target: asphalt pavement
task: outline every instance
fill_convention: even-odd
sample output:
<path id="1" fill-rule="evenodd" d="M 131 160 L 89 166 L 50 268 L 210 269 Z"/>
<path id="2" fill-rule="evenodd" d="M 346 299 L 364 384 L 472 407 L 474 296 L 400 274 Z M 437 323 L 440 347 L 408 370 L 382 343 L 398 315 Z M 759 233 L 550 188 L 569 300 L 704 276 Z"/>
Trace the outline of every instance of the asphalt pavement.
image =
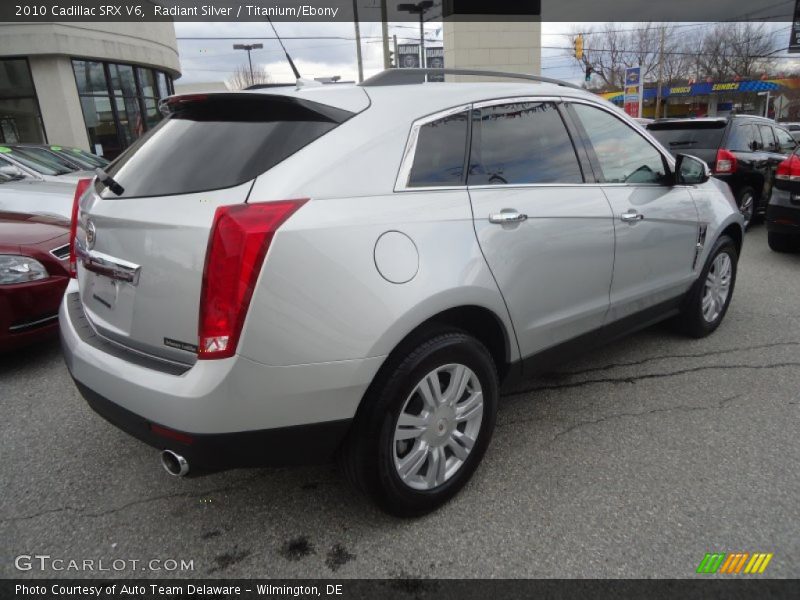
<path id="1" fill-rule="evenodd" d="M 692 577 L 706 552 L 767 552 L 775 554 L 763 577 L 800 577 L 800 255 L 779 255 L 768 250 L 763 225 L 748 233 L 733 301 L 723 325 L 710 338 L 689 341 L 660 325 L 564 365 L 556 372 L 528 383 L 502 401 L 493 442 L 474 478 L 458 497 L 437 512 L 417 520 L 399 520 L 382 514 L 349 487 L 334 465 L 286 469 L 235 470 L 192 479 L 172 479 L 160 466 L 157 452 L 114 428 L 90 410 L 72 384 L 56 343 L 0 359 L 0 577 L 83 577 L 100 576 L 207 577 Z M 70 561 L 92 560 L 94 571 L 72 569 Z M 48 555 L 45 568 L 17 556 Z M 191 562 L 192 569 L 173 570 L 170 560 Z M 162 570 L 141 570 L 153 559 Z"/>

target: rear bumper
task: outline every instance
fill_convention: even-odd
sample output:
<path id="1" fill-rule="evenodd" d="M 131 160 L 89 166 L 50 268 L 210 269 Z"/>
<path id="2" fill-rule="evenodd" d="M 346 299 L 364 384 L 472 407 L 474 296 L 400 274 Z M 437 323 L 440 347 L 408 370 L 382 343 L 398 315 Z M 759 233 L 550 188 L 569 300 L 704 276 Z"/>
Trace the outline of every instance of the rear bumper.
<path id="1" fill-rule="evenodd" d="M 269 366 L 238 356 L 229 359 L 202 361 L 184 368 L 160 367 L 158 361 L 123 350 L 99 338 L 76 305 L 77 283 L 71 282 L 59 312 L 60 331 L 65 360 L 72 377 L 92 407 L 115 425 L 154 446 L 205 457 L 219 454 L 221 464 L 287 464 L 324 460 L 343 437 L 363 395 L 382 362 L 383 357 L 358 360 L 280 367 Z M 152 434 L 151 423 L 188 434 L 195 439 L 190 448 L 179 447 L 178 442 Z M 289 456 L 294 448 L 302 455 L 302 461 Z M 298 442 L 301 448 L 296 448 L 289 438 Z"/>
<path id="2" fill-rule="evenodd" d="M 787 234 L 800 235 L 800 205 L 795 207 L 770 204 L 767 208 L 766 221 L 766 227 L 769 232 Z"/>
<path id="3" fill-rule="evenodd" d="M 151 425 L 158 425 L 118 405 L 76 381 L 77 387 L 91 408 L 110 423 L 136 438 L 157 449 L 169 449 L 185 457 L 191 468 L 221 469 L 232 467 L 282 466 L 320 463 L 332 458 L 345 436 L 351 423 L 349 419 L 322 423 L 235 433 L 217 434 L 195 434 L 175 431 L 182 440 L 155 434 Z"/>

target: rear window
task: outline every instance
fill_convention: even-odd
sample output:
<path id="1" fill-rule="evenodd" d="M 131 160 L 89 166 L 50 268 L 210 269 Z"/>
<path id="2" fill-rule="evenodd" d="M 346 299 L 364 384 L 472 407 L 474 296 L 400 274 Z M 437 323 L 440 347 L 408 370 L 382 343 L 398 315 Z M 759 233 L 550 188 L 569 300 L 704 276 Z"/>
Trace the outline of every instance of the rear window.
<path id="1" fill-rule="evenodd" d="M 331 130 L 354 114 L 347 111 L 300 99 L 260 94 L 216 94 L 169 105 L 172 111 L 165 120 L 135 143 L 105 170 L 125 190 L 121 197 L 128 198 L 194 193 L 232 187 L 250 181 Z M 108 198 L 120 197 L 98 183 L 102 196 Z"/>
<path id="2" fill-rule="evenodd" d="M 647 126 L 648 131 L 663 145 L 668 149 L 677 151 L 696 148 L 703 149 L 714 149 L 720 146 L 726 125 L 725 121 L 696 121 L 688 123 L 684 122 L 672 123 L 668 122 L 660 123 L 652 123 Z"/>

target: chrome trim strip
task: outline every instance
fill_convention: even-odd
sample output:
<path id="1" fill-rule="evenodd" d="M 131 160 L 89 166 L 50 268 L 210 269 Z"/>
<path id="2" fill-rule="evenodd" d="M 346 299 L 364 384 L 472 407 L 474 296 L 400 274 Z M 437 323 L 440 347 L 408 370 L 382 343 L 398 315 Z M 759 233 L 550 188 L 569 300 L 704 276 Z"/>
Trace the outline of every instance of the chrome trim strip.
<path id="1" fill-rule="evenodd" d="M 87 250 L 80 244 L 76 244 L 77 253 L 81 259 L 81 263 L 86 270 L 108 277 L 112 279 L 129 283 L 134 286 L 138 284 L 141 268 L 140 266 L 125 260 L 119 259 L 103 253 L 92 250 Z"/>
<path id="2" fill-rule="evenodd" d="M 15 325 L 9 327 L 9 332 L 18 332 L 24 330 L 33 328 L 53 321 L 58 319 L 58 313 L 38 320 Z"/>
<path id="3" fill-rule="evenodd" d="M 478 109 L 493 106 L 507 104 L 532 103 L 547 102 L 561 102 L 562 98 L 559 96 L 538 96 L 522 95 L 482 101 L 473 103 L 473 109 Z"/>

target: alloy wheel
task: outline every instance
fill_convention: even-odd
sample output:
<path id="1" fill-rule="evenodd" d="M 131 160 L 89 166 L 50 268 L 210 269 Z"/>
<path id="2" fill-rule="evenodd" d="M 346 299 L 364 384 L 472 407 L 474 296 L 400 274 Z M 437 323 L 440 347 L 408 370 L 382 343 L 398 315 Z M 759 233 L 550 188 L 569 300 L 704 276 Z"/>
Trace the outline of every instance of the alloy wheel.
<path id="1" fill-rule="evenodd" d="M 464 364 L 447 364 L 431 371 L 419 381 L 405 402 L 396 423 L 393 441 L 393 455 L 396 472 L 405 485 L 416 490 L 431 490 L 440 486 L 453 477 L 465 463 L 479 436 L 483 415 L 484 403 L 482 389 L 477 375 Z"/>
<path id="2" fill-rule="evenodd" d="M 703 317 L 707 323 L 712 323 L 718 319 L 724 309 L 729 296 L 733 269 L 730 256 L 724 252 L 720 252 L 715 258 L 707 274 L 701 306 Z"/>

